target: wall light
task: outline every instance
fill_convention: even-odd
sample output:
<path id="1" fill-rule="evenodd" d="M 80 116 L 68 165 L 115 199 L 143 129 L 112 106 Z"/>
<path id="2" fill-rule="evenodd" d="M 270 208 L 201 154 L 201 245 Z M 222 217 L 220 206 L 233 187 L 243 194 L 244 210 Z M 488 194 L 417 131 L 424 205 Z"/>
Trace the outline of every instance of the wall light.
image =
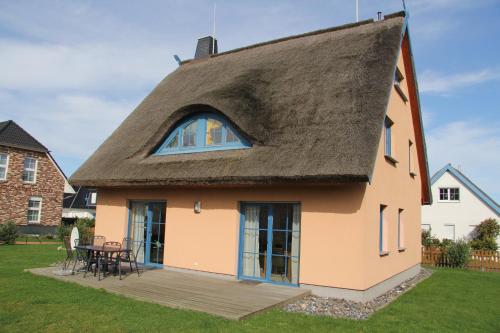
<path id="1" fill-rule="evenodd" d="M 199 213 L 201 213 L 201 201 L 195 201 L 194 204 L 194 212 L 198 214 Z"/>

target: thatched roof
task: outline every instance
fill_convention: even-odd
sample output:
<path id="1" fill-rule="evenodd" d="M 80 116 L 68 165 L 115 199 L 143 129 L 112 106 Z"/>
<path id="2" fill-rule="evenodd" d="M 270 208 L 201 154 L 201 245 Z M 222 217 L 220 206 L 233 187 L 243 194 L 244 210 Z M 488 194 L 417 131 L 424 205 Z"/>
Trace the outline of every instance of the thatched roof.
<path id="1" fill-rule="evenodd" d="M 264 183 L 283 183 L 291 181 L 317 182 L 366 181 L 371 177 L 400 47 L 405 19 L 401 13 L 377 22 L 369 21 L 300 35 L 226 52 L 201 60 L 188 61 L 166 77 L 120 126 L 76 172 L 70 179 L 73 184 L 88 186 L 241 184 Z M 151 154 L 168 132 L 182 117 L 205 108 L 211 108 L 224 115 L 252 144 L 252 148 L 245 149 L 162 156 Z"/>

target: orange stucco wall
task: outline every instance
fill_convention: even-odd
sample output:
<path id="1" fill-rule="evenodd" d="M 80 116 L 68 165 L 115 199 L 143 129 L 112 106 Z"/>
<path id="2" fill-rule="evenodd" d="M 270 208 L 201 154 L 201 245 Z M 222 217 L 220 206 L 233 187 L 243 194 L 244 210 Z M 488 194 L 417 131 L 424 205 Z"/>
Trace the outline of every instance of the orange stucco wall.
<path id="1" fill-rule="evenodd" d="M 239 231 L 239 203 L 243 201 L 259 201 L 263 202 L 284 201 L 301 203 L 300 283 L 364 290 L 420 262 L 420 205 L 421 193 L 418 163 L 415 163 L 416 176 L 409 175 L 408 140 L 415 142 L 410 108 L 393 88 L 387 113 L 393 122 L 393 147 L 398 163 L 392 164 L 384 158 L 384 136 L 380 140 L 374 173 L 370 184 L 359 184 L 309 187 L 305 186 L 269 187 L 177 189 L 171 188 L 139 189 L 100 189 L 97 208 L 96 234 L 105 235 L 108 240 L 121 240 L 126 234 L 128 219 L 128 200 L 163 200 L 167 202 L 164 264 L 168 266 L 233 275 L 237 275 Z M 381 257 L 379 253 L 379 204 L 387 205 L 385 213 L 388 223 L 388 255 Z M 403 217 L 405 222 L 404 234 L 406 251 L 397 251 L 397 217 L 398 209 L 404 209 Z M 194 214 L 194 203 L 197 199 L 201 201 L 202 209 L 200 214 Z M 401 58 L 398 65 L 402 73 L 406 72 Z M 406 82 L 402 81 L 402 90 L 408 93 Z"/>

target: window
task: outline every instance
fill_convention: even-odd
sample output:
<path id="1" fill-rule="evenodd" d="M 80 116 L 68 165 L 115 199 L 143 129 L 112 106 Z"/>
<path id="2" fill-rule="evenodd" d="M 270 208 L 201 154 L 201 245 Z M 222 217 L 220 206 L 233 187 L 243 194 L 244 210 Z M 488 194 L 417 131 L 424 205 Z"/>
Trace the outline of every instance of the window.
<path id="1" fill-rule="evenodd" d="M 460 193 L 459 188 L 439 188 L 439 201 L 454 201 L 458 202 L 460 199 Z"/>
<path id="2" fill-rule="evenodd" d="M 455 225 L 451 224 L 445 224 L 444 227 L 444 232 L 443 237 L 444 239 L 455 240 Z"/>
<path id="3" fill-rule="evenodd" d="M 403 250 L 405 249 L 405 245 L 404 240 L 405 242 L 404 235 L 404 224 L 403 213 L 403 209 L 399 209 L 398 212 L 398 248 L 399 250 Z"/>
<path id="4" fill-rule="evenodd" d="M 421 230 L 424 231 L 431 231 L 431 225 L 429 224 L 421 224 Z"/>
<path id="5" fill-rule="evenodd" d="M 240 278 L 288 284 L 298 285 L 299 281 L 300 243 L 300 204 L 296 203 L 241 203 L 241 211 L 239 265 L 238 273 Z"/>
<path id="6" fill-rule="evenodd" d="M 408 99 L 403 91 L 401 87 L 401 83 L 404 79 L 404 77 L 399 68 L 396 68 L 396 69 L 394 77 L 394 86 L 396 90 L 402 99 L 406 102 L 408 101 Z"/>
<path id="7" fill-rule="evenodd" d="M 42 199 L 39 197 L 30 197 L 28 204 L 28 213 L 27 220 L 28 218 L 28 223 L 40 223 Z"/>
<path id="8" fill-rule="evenodd" d="M 8 166 L 9 157 L 7 153 L 0 153 L 0 180 L 7 180 Z"/>
<path id="9" fill-rule="evenodd" d="M 383 205 L 380 205 L 379 222 L 379 253 L 382 257 L 382 255 L 386 255 L 389 253 L 388 250 L 388 227 L 387 225 L 388 223 L 384 215 L 385 215 L 384 212 L 387 206 Z"/>
<path id="10" fill-rule="evenodd" d="M 409 173 L 411 176 L 415 176 L 416 174 L 414 167 L 414 146 L 412 141 L 409 141 L 409 147 L 408 151 L 409 155 L 408 157 L 409 165 Z"/>
<path id="11" fill-rule="evenodd" d="M 89 192 L 86 199 L 87 205 L 88 206 L 95 206 L 96 204 L 97 197 L 97 193 L 92 191 L 90 192 Z"/>
<path id="12" fill-rule="evenodd" d="M 386 116 L 384 124 L 385 134 L 385 156 L 390 157 L 392 157 L 392 152 L 393 154 L 392 147 L 392 128 L 393 122 L 387 117 Z"/>
<path id="13" fill-rule="evenodd" d="M 155 153 L 161 155 L 197 152 L 219 150 L 249 148 L 250 144 L 240 136 L 224 118 L 214 114 L 206 113 L 187 118 L 183 121 L 169 134 L 164 142 Z"/>
<path id="14" fill-rule="evenodd" d="M 35 158 L 30 157 L 26 157 L 24 161 L 23 181 L 29 183 L 35 183 L 36 181 L 37 161 Z"/>

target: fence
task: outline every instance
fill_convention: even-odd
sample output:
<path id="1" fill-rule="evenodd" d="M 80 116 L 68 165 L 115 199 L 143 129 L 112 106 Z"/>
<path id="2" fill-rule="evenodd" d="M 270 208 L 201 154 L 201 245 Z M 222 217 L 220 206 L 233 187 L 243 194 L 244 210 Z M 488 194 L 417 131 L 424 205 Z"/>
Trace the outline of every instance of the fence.
<path id="1" fill-rule="evenodd" d="M 493 271 L 500 272 L 500 253 L 496 251 L 478 250 L 472 250 L 471 252 L 469 261 L 465 268 L 484 271 Z M 434 247 L 422 247 L 422 264 L 437 267 L 452 267 L 448 257 L 440 248 Z"/>

